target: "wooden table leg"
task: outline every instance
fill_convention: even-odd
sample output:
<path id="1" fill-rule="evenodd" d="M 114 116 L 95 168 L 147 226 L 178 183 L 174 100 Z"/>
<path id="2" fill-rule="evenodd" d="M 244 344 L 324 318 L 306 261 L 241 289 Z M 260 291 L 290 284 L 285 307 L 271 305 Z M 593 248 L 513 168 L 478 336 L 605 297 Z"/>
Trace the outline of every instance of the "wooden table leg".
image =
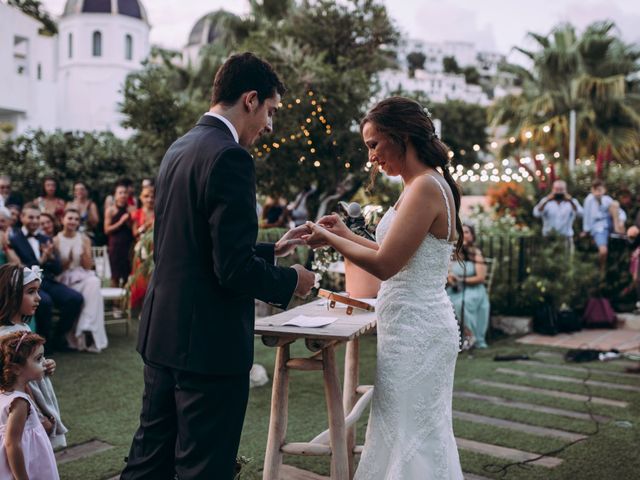
<path id="1" fill-rule="evenodd" d="M 267 446 L 265 454 L 263 476 L 263 480 L 280 480 L 280 470 L 283 458 L 281 448 L 284 443 L 287 429 L 288 411 L 288 385 L 289 375 L 286 364 L 290 356 L 290 346 L 288 344 L 277 347 L 272 389 L 271 408 Z"/>
<path id="2" fill-rule="evenodd" d="M 356 390 L 359 384 L 359 339 L 357 338 L 346 343 L 344 379 L 343 405 L 345 416 L 348 416 L 357 401 L 357 394 Z M 355 471 L 355 455 L 352 453 L 356 445 L 356 423 L 346 430 L 346 438 L 349 466 L 349 479 L 353 478 Z"/>
<path id="3" fill-rule="evenodd" d="M 323 366 L 324 384 L 328 415 L 332 455 L 331 462 L 331 480 L 349 480 L 349 466 L 345 426 L 345 417 L 342 402 L 341 388 L 335 356 L 335 346 L 329 346 L 323 350 Z"/>

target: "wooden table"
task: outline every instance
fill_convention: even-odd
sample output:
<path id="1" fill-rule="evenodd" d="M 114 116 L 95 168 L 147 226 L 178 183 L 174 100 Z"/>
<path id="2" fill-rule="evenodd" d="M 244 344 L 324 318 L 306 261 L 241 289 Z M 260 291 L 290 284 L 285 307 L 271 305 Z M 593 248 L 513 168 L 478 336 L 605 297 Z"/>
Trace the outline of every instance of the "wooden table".
<path id="1" fill-rule="evenodd" d="M 376 325 L 375 313 L 355 309 L 352 315 L 347 315 L 345 308 L 328 309 L 324 298 L 276 315 L 257 319 L 255 333 L 262 336 L 263 343 L 267 346 L 276 348 L 276 359 L 274 371 L 268 439 L 262 480 L 280 480 L 280 470 L 284 454 L 331 456 L 331 480 L 347 480 L 354 477 L 354 456 L 362 451 L 362 446 L 356 446 L 356 422 L 366 408 L 373 393 L 373 386 L 359 386 L 359 335 L 373 332 Z M 308 442 L 285 443 L 288 417 L 288 393 L 289 373 L 291 369 L 307 371 L 322 370 L 323 376 L 329 428 Z M 281 325 L 299 314 L 310 316 L 324 316 L 339 317 L 334 323 L 321 328 L 304 328 Z M 306 347 L 314 354 L 307 358 L 290 358 L 290 345 L 298 339 L 304 339 Z M 335 354 L 336 347 L 346 342 L 344 385 L 340 382 Z"/>

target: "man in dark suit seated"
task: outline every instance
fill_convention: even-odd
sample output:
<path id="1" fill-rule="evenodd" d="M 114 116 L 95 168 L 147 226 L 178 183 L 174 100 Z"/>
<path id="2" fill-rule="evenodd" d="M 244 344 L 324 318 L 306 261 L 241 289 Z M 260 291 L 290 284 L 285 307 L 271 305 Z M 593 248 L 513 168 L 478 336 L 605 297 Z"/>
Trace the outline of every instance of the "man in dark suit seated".
<path id="1" fill-rule="evenodd" d="M 52 349 L 65 350 L 69 348 L 65 338 L 66 333 L 71 330 L 81 311 L 83 304 L 83 298 L 81 294 L 56 281 L 54 277 L 62 272 L 62 264 L 51 239 L 43 234 L 38 233 L 40 212 L 33 204 L 26 204 L 21 213 L 22 227 L 14 227 L 9 234 L 9 240 L 10 244 L 24 266 L 31 267 L 37 264 L 43 271 L 43 278 L 40 291 L 41 300 L 36 315 L 36 331 L 47 340 L 45 347 L 49 353 Z M 52 309 L 54 305 L 60 310 L 60 319 L 53 334 L 52 330 Z"/>
<path id="2" fill-rule="evenodd" d="M 231 480 L 234 475 L 235 463 L 249 392 L 249 374 L 253 361 L 255 297 L 283 309 L 287 307 L 293 295 L 306 296 L 314 285 L 315 275 L 299 265 L 289 268 L 275 267 L 275 257 L 288 255 L 309 229 L 302 226 L 290 231 L 275 244 L 256 244 L 258 227 L 254 160 L 247 149 L 263 134 L 272 132 L 272 120 L 285 88 L 270 65 L 250 53 L 231 56 L 216 74 L 211 108 L 190 131 L 173 143 L 163 158 L 156 183 L 154 242 L 155 267 L 142 309 L 137 350 L 144 359 L 144 391 L 139 428 L 135 434 L 122 480 L 145 479 L 172 480 L 175 472 L 181 480 Z"/>

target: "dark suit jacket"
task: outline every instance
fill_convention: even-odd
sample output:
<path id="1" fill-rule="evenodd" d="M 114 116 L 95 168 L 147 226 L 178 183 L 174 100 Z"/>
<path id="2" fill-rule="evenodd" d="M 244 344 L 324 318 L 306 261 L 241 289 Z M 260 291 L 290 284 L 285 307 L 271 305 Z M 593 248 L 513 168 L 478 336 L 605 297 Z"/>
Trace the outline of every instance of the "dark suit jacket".
<path id="1" fill-rule="evenodd" d="M 38 265 L 42 268 L 45 278 L 52 279 L 56 276 L 62 273 L 62 265 L 58 255 L 54 253 L 54 257 L 43 264 L 40 264 L 39 258 L 36 257 L 27 239 L 19 227 L 15 227 L 10 231 L 9 238 L 9 242 L 23 265 L 29 267 Z M 40 245 L 45 244 L 51 240 L 48 236 L 37 233 L 36 238 Z"/>
<path id="2" fill-rule="evenodd" d="M 227 126 L 217 118 L 204 115 L 196 126 L 172 145 L 163 158 L 156 183 L 154 242 L 155 269 L 148 287 L 142 311 L 137 350 L 149 362 L 177 369 L 206 374 L 239 374 L 248 372 L 253 362 L 254 297 L 285 309 L 297 285 L 297 274 L 294 269 L 274 266 L 274 248 L 272 244 L 256 246 L 258 227 L 256 207 L 255 165 L 252 156 L 236 143 Z"/>

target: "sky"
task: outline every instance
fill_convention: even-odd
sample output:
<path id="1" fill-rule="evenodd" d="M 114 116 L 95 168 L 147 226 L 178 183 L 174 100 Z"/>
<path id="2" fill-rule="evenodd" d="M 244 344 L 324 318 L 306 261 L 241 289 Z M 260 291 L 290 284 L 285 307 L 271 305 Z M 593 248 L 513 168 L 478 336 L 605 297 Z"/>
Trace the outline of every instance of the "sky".
<path id="1" fill-rule="evenodd" d="M 430 41 L 472 41 L 479 49 L 509 54 L 514 44 L 525 48 L 532 45 L 526 38 L 526 33 L 530 31 L 546 34 L 559 22 L 569 21 L 581 29 L 595 20 L 611 19 L 615 21 L 624 39 L 628 42 L 640 43 L 640 1 L 635 0 L 404 0 L 382 0 L 397 27 L 409 37 Z M 248 1 L 242 0 L 143 0 L 152 26 L 151 42 L 168 48 L 179 49 L 185 44 L 191 28 L 202 15 L 220 8 L 239 14 L 248 13 Z M 43 5 L 54 16 L 61 15 L 66 0 L 42 0 Z"/>

